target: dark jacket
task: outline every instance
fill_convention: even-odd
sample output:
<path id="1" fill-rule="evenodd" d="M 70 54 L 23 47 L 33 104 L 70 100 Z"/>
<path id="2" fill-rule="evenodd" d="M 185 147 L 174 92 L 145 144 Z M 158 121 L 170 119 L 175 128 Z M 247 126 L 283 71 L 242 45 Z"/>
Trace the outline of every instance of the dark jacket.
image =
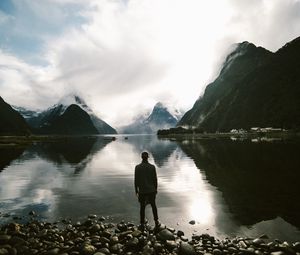
<path id="1" fill-rule="evenodd" d="M 135 167 L 135 174 L 134 178 L 135 190 L 136 193 L 145 194 L 156 192 L 157 192 L 157 176 L 155 166 L 151 164 L 147 161 L 142 161 L 142 163 L 141 163 Z"/>

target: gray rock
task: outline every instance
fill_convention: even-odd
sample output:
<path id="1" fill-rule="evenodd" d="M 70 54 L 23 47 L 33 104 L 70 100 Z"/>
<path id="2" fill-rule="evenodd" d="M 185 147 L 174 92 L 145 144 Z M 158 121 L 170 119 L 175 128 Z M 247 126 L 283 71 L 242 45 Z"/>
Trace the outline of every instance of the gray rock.
<path id="1" fill-rule="evenodd" d="M 167 240 L 165 244 L 166 248 L 171 251 L 175 249 L 176 247 L 177 249 L 177 243 L 175 241 L 171 240 Z"/>
<path id="2" fill-rule="evenodd" d="M 154 253 L 154 249 L 152 248 L 148 245 L 146 245 L 143 249 L 142 255 L 153 255 Z"/>
<path id="3" fill-rule="evenodd" d="M 127 247 L 130 248 L 136 248 L 139 242 L 138 238 L 134 237 L 130 239 L 126 244 Z"/>
<path id="4" fill-rule="evenodd" d="M 185 242 L 189 241 L 188 240 L 188 238 L 184 236 L 181 236 L 180 239 Z"/>
<path id="5" fill-rule="evenodd" d="M 269 254 L 274 255 L 284 255 L 286 254 L 282 251 L 275 251 L 277 252 L 272 252 Z"/>
<path id="6" fill-rule="evenodd" d="M 222 251 L 218 249 L 214 249 L 213 251 L 213 255 L 221 255 L 222 253 Z"/>
<path id="7" fill-rule="evenodd" d="M 88 218 L 91 219 L 96 219 L 97 217 L 97 215 L 93 214 L 88 215 Z"/>
<path id="8" fill-rule="evenodd" d="M 131 233 L 133 237 L 138 237 L 143 233 L 139 230 L 136 230 Z"/>
<path id="9" fill-rule="evenodd" d="M 196 223 L 195 220 L 191 220 L 189 223 L 189 224 L 194 225 Z"/>
<path id="10" fill-rule="evenodd" d="M 155 242 L 153 246 L 156 252 L 158 253 L 162 251 L 163 247 L 161 243 L 157 242 Z"/>
<path id="11" fill-rule="evenodd" d="M 178 254 L 181 255 L 196 255 L 196 252 L 193 246 L 187 243 L 184 243 L 184 242 L 180 244 L 179 250 Z"/>
<path id="12" fill-rule="evenodd" d="M 52 249 L 48 251 L 47 251 L 46 255 L 55 255 L 59 254 L 60 250 L 59 248 L 54 248 Z"/>
<path id="13" fill-rule="evenodd" d="M 111 252 L 116 253 L 120 253 L 123 248 L 123 245 L 119 243 L 118 243 L 114 245 L 110 248 Z"/>
<path id="14" fill-rule="evenodd" d="M 93 233 L 97 232 L 101 230 L 101 228 L 99 224 L 94 224 L 96 225 L 91 226 L 89 230 L 92 234 Z"/>
<path id="15" fill-rule="evenodd" d="M 108 255 L 110 254 L 110 252 L 108 248 L 100 248 L 98 251 L 98 252 Z"/>
<path id="16" fill-rule="evenodd" d="M 119 240 L 118 236 L 114 235 L 115 236 L 111 236 L 110 241 L 110 242 L 112 245 L 118 243 L 119 241 Z"/>
<path id="17" fill-rule="evenodd" d="M 298 252 L 300 252 L 300 242 L 297 242 L 293 244 L 294 249 Z"/>
<path id="18" fill-rule="evenodd" d="M 0 248 L 0 255 L 9 255 L 9 254 L 8 250 L 4 248 Z"/>
<path id="19" fill-rule="evenodd" d="M 253 244 L 258 245 L 265 243 L 265 241 L 263 239 L 257 238 L 253 240 Z"/>
<path id="20" fill-rule="evenodd" d="M 11 237 L 10 235 L 0 235 L 0 244 L 6 244 L 10 241 Z"/>
<path id="21" fill-rule="evenodd" d="M 163 241 L 171 240 L 175 240 L 175 237 L 172 232 L 171 233 L 168 229 L 164 229 L 160 231 L 157 235 L 158 238 Z"/>
<path id="22" fill-rule="evenodd" d="M 85 255 L 92 255 L 96 252 L 96 248 L 92 245 L 88 244 L 85 244 L 82 248 L 82 253 Z"/>
<path id="23" fill-rule="evenodd" d="M 184 232 L 180 230 L 177 231 L 177 236 L 179 237 L 184 236 Z"/>
<path id="24" fill-rule="evenodd" d="M 101 252 L 97 252 L 93 255 L 107 255 Z"/>
<path id="25" fill-rule="evenodd" d="M 10 244 L 13 245 L 18 245 L 26 243 L 25 242 L 25 240 L 17 236 L 13 236 L 9 241 Z"/>

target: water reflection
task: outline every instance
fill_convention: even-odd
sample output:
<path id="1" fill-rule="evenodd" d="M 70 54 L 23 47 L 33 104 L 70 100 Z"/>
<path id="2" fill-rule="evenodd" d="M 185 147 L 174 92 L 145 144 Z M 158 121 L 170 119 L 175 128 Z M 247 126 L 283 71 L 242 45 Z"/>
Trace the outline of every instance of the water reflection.
<path id="1" fill-rule="evenodd" d="M 3 145 L 1 146 L 0 144 L 0 172 L 2 172 L 5 167 L 9 166 L 12 161 L 20 157 L 24 151 L 26 147 L 22 146 Z"/>
<path id="2" fill-rule="evenodd" d="M 119 135 L 115 141 L 105 137 L 95 137 L 57 142 L 35 144 L 11 158 L 7 157 L 5 170 L 0 175 L 0 210 L 14 214 L 26 214 L 33 209 L 49 220 L 65 217 L 79 219 L 91 213 L 113 216 L 115 222 L 123 219 L 139 222 L 139 206 L 134 193 L 133 184 L 134 166 L 140 162 L 140 153 L 145 150 L 150 152 L 150 161 L 156 164 L 159 182 L 159 191 L 157 199 L 160 220 L 170 226 L 184 230 L 188 236 L 195 231 L 207 232 L 220 237 L 238 235 L 254 236 L 266 233 L 270 236 L 289 240 L 300 239 L 299 226 L 299 187 L 293 183 L 299 178 L 299 160 L 296 155 L 300 145 L 292 142 L 254 143 L 245 141 L 207 140 L 177 142 L 166 140 L 159 140 L 154 136 L 130 136 L 126 139 Z M 198 223 L 193 226 L 187 224 L 192 219 Z M 150 208 L 146 213 L 152 222 Z"/>
<path id="3" fill-rule="evenodd" d="M 270 143 L 266 142 L 258 143 L 252 143 L 251 141 L 235 142 L 228 140 L 203 140 L 186 143 L 181 141 L 179 145 L 186 154 L 193 159 L 196 165 L 205 175 L 207 181 L 221 191 L 226 204 L 238 225 L 253 226 L 272 220 L 286 222 L 300 229 L 300 220 L 298 216 L 300 213 L 300 186 L 294 182 L 300 178 L 300 160 L 298 154 L 300 150 L 300 143 L 293 141 L 285 141 Z M 218 226 L 222 224 L 223 218 L 219 218 Z M 287 225 L 281 231 L 287 231 Z"/>

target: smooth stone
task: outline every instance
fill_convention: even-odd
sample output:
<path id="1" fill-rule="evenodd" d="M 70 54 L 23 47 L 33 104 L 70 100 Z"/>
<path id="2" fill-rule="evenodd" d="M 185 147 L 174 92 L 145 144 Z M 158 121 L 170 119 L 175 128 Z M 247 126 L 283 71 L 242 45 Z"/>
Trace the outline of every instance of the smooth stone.
<path id="1" fill-rule="evenodd" d="M 174 233 L 175 231 L 175 229 L 173 228 L 168 227 L 167 229 L 171 232 Z"/>
<path id="2" fill-rule="evenodd" d="M 196 223 L 195 220 L 191 220 L 189 223 L 189 224 L 194 225 Z"/>
<path id="3" fill-rule="evenodd" d="M 111 253 L 110 252 L 108 248 L 101 248 L 97 251 L 99 252 L 107 255 Z"/>
<path id="4" fill-rule="evenodd" d="M 134 237 L 130 239 L 126 244 L 127 247 L 136 247 L 137 246 L 139 242 L 138 238 Z"/>
<path id="5" fill-rule="evenodd" d="M 184 236 L 184 232 L 180 230 L 177 231 L 177 236 L 179 237 Z"/>
<path id="6" fill-rule="evenodd" d="M 109 243 L 110 241 L 108 238 L 104 237 L 100 237 L 99 241 L 102 243 Z"/>
<path id="7" fill-rule="evenodd" d="M 8 250 L 4 248 L 0 248 L 0 255 L 9 255 L 9 254 Z"/>
<path id="8" fill-rule="evenodd" d="M 299 252 L 300 252 L 300 242 L 297 242 L 293 244 L 294 249 Z"/>
<path id="9" fill-rule="evenodd" d="M 10 244 L 15 245 L 24 244 L 26 241 L 23 239 L 17 236 L 13 236 L 9 241 Z"/>
<path id="10" fill-rule="evenodd" d="M 11 236 L 9 235 L 0 235 L 0 244 L 5 244 L 9 242 L 11 238 Z"/>
<path id="11" fill-rule="evenodd" d="M 218 249 L 214 249 L 213 251 L 213 255 L 221 255 L 222 253 L 222 251 Z"/>
<path id="12" fill-rule="evenodd" d="M 46 252 L 46 255 L 54 255 L 59 254 L 60 250 L 59 248 L 54 248 Z"/>
<path id="13" fill-rule="evenodd" d="M 179 247 L 179 249 L 178 254 L 181 255 L 196 255 L 196 252 L 193 246 L 187 243 L 182 242 Z"/>
<path id="14" fill-rule="evenodd" d="M 117 252 L 116 253 L 120 252 L 121 249 L 123 249 L 123 245 L 119 243 L 118 243 L 114 245 L 109 249 L 113 252 Z"/>
<path id="15" fill-rule="evenodd" d="M 96 225 L 91 226 L 89 230 L 89 231 L 93 233 L 97 232 L 101 230 L 101 228 L 99 224 L 94 224 Z"/>
<path id="16" fill-rule="evenodd" d="M 97 215 L 93 214 L 88 215 L 88 218 L 91 219 L 96 219 L 97 217 Z"/>
<path id="17" fill-rule="evenodd" d="M 97 252 L 93 255 L 107 255 L 101 252 Z"/>
<path id="18" fill-rule="evenodd" d="M 247 248 L 247 246 L 245 242 L 243 241 L 241 241 L 238 243 L 241 248 Z"/>
<path id="19" fill-rule="evenodd" d="M 162 251 L 163 247 L 161 243 L 157 242 L 155 242 L 153 246 L 156 252 L 158 252 Z"/>
<path id="20" fill-rule="evenodd" d="M 110 242 L 112 245 L 118 243 L 119 241 L 119 240 L 118 236 L 113 236 L 110 238 Z"/>
<path id="21" fill-rule="evenodd" d="M 175 238 L 172 232 L 171 233 L 168 229 L 164 229 L 160 231 L 157 235 L 158 238 L 163 241 L 171 240 L 175 240 Z"/>
<path id="22" fill-rule="evenodd" d="M 91 255 L 95 253 L 96 252 L 96 248 L 92 245 L 88 244 L 85 244 L 82 249 L 82 253 L 86 255 Z"/>
<path id="23" fill-rule="evenodd" d="M 136 230 L 131 233 L 133 237 L 138 237 L 143 233 L 139 230 Z"/>
<path id="24" fill-rule="evenodd" d="M 269 254 L 274 255 L 284 255 L 286 254 L 282 251 L 275 251 L 277 252 L 272 252 Z"/>
<path id="25" fill-rule="evenodd" d="M 180 236 L 180 239 L 185 242 L 189 241 L 188 240 L 188 238 L 184 236 Z"/>
<path id="26" fill-rule="evenodd" d="M 102 235 L 107 238 L 109 238 L 113 235 L 108 231 L 106 230 L 102 232 Z"/>
<path id="27" fill-rule="evenodd" d="M 259 239 L 269 239 L 269 237 L 265 234 L 264 234 L 260 236 Z"/>
<path id="28" fill-rule="evenodd" d="M 175 250 L 173 249 L 177 248 L 177 243 L 175 241 L 171 240 L 167 240 L 165 244 L 166 248 L 169 250 Z"/>
<path id="29" fill-rule="evenodd" d="M 236 253 L 238 250 L 236 248 L 232 247 L 228 247 L 228 252 L 231 253 Z"/>
<path id="30" fill-rule="evenodd" d="M 263 239 L 257 238 L 253 240 L 253 244 L 259 245 L 265 243 Z"/>

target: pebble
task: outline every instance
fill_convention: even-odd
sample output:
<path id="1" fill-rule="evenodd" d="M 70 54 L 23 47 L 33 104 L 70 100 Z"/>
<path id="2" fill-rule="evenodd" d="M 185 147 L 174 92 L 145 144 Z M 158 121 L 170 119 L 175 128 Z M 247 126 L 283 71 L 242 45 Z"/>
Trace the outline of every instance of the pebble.
<path id="1" fill-rule="evenodd" d="M 163 241 L 171 240 L 175 240 L 175 236 L 167 229 L 165 229 L 161 230 L 158 234 L 158 238 Z"/>
<path id="2" fill-rule="evenodd" d="M 196 255 L 196 252 L 193 246 L 187 243 L 183 243 L 185 242 L 181 243 L 179 249 L 179 253 L 177 254 L 182 255 Z"/>
<path id="3" fill-rule="evenodd" d="M 0 255 L 38 254 L 47 255 L 129 255 L 153 255 L 158 254 L 165 255 L 169 254 L 176 255 L 198 255 L 244 254 L 263 255 L 267 254 L 276 255 L 300 255 L 300 242 L 291 243 L 277 240 L 270 240 L 265 234 L 255 239 L 237 237 L 232 239 L 226 238 L 223 240 L 218 240 L 208 234 L 193 234 L 190 240 L 185 236 L 183 231 L 173 229 L 162 224 L 159 228 L 152 227 L 147 224 L 143 232 L 139 230 L 137 226 L 132 223 L 126 223 L 122 221 L 116 225 L 110 222 L 104 223 L 102 218 L 91 214 L 86 219 L 83 224 L 77 223 L 72 224 L 71 219 L 65 219 L 65 222 L 59 229 L 57 224 L 42 222 L 35 219 L 25 224 L 12 223 L 0 226 Z"/>
<path id="4" fill-rule="evenodd" d="M 195 220 L 191 220 L 189 223 L 189 224 L 194 225 L 196 223 Z"/>

